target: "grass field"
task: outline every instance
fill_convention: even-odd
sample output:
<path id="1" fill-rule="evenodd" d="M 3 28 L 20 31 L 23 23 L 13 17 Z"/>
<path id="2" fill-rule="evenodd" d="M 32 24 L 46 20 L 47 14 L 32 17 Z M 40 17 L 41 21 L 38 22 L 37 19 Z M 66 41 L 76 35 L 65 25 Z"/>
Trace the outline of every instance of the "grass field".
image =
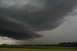
<path id="1" fill-rule="evenodd" d="M 50 46 L 0 46 L 0 51 L 77 51 L 77 47 L 62 47 Z"/>
<path id="2" fill-rule="evenodd" d="M 77 51 L 77 49 L 22 49 L 10 48 L 0 48 L 0 51 Z"/>
<path id="3" fill-rule="evenodd" d="M 77 47 L 62 47 L 50 46 L 0 46 L 0 48 L 15 48 L 28 49 L 77 49 Z"/>

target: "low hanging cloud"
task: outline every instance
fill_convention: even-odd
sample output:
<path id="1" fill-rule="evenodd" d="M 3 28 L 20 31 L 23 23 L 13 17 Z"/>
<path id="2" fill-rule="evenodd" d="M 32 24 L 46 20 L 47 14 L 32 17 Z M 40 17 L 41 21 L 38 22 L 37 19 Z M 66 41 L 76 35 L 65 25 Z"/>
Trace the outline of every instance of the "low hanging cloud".
<path id="1" fill-rule="evenodd" d="M 50 30 L 55 28 L 59 26 L 63 21 L 63 19 L 67 14 L 75 9 L 77 5 L 77 0 L 0 0 L 0 35 L 3 36 L 4 36 L 18 40 L 37 38 L 41 37 L 41 35 L 34 32 L 38 31 L 41 31 Z"/>

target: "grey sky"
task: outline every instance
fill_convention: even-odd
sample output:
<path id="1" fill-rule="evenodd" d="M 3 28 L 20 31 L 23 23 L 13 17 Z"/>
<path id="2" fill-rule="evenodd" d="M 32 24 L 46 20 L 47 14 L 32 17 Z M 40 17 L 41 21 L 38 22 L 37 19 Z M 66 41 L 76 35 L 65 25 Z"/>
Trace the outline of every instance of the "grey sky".
<path id="1" fill-rule="evenodd" d="M 53 30 L 46 31 L 38 32 L 36 33 L 41 33 L 39 34 L 43 35 L 43 37 L 35 39 L 27 40 L 21 40 L 23 41 L 16 40 L 12 40 L 8 38 L 2 37 L 4 38 L 0 38 L 0 44 L 6 43 L 11 44 L 19 44 L 17 43 L 22 44 L 51 44 L 63 42 L 77 42 L 76 38 L 77 40 L 77 15 L 73 16 L 69 16 L 67 20 L 68 21 L 66 21 L 63 23 L 58 27 Z"/>
<path id="2" fill-rule="evenodd" d="M 75 9 L 77 0 L 41 0 L 43 1 L 39 0 L 40 1 L 36 0 L 21 0 L 23 1 L 19 0 L 7 0 L 6 4 L 5 1 L 6 0 L 0 0 L 1 1 L 0 4 L 1 4 L 0 7 L 0 24 L 1 22 L 0 29 L 0 35 L 2 36 L 6 36 L 4 37 L 0 37 L 0 44 L 4 43 L 15 44 L 50 44 L 54 43 L 67 42 L 72 42 L 76 41 L 77 32 L 76 29 L 77 31 L 76 25 L 77 27 L 77 12 L 76 10 L 72 12 L 72 10 L 74 10 Z M 7 38 L 8 37 L 10 38 Z"/>

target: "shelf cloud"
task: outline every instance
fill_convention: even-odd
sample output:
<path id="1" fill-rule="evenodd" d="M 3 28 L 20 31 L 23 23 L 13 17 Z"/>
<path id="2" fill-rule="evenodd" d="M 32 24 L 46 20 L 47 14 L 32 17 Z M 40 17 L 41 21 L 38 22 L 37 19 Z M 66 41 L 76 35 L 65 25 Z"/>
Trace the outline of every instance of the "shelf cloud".
<path id="1" fill-rule="evenodd" d="M 20 40 L 29 39 L 42 37 L 43 36 L 34 32 L 38 31 L 42 31 L 49 30 L 53 29 L 57 27 L 63 22 L 63 18 L 69 13 L 75 9 L 77 5 L 77 0 L 0 0 L 0 36 L 4 36 L 18 40 Z"/>

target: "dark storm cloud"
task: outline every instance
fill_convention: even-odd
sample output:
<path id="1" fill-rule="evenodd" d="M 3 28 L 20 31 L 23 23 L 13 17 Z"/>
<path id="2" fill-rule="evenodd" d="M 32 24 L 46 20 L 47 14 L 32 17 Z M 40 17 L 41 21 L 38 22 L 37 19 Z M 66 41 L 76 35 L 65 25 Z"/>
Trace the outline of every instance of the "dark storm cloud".
<path id="1" fill-rule="evenodd" d="M 0 28 L 0 34 L 1 36 L 5 36 L 15 39 L 28 39 L 41 37 L 41 35 L 36 34 L 35 31 L 41 31 L 53 29 L 60 25 L 63 21 L 62 19 L 63 19 L 65 15 L 66 17 L 66 14 L 70 12 L 74 9 L 75 9 L 77 1 L 77 0 L 21 0 L 23 1 L 19 0 L 0 0 L 0 25 L 1 23 Z"/>
<path id="2" fill-rule="evenodd" d="M 0 35 L 2 36 L 6 36 L 10 38 L 17 39 L 17 40 L 21 39 L 21 40 L 25 39 L 38 38 L 42 36 L 40 35 L 39 35 L 33 32 L 27 27 L 25 26 L 27 25 L 25 25 L 20 22 L 18 22 L 9 18 L 4 17 L 6 16 L 0 15 Z"/>

